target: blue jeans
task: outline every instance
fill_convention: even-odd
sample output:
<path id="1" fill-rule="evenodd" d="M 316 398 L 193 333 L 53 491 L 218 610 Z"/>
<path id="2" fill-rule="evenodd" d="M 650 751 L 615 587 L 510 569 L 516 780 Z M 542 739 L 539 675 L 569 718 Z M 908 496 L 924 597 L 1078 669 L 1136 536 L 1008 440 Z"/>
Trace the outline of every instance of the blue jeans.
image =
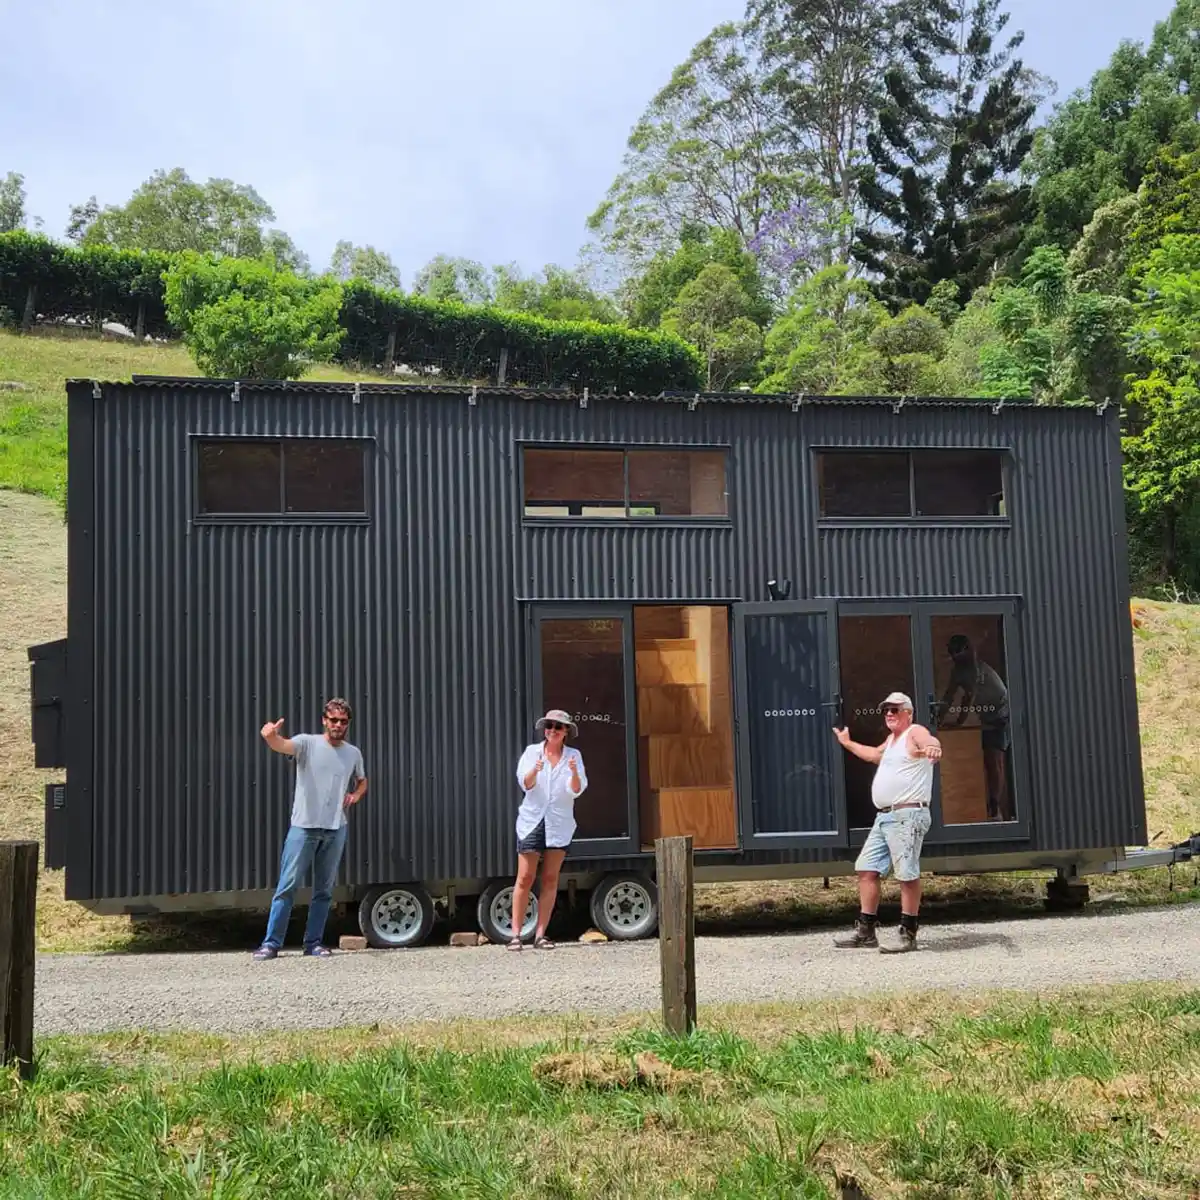
<path id="1" fill-rule="evenodd" d="M 311 866 L 313 873 L 313 888 L 303 940 L 306 950 L 320 944 L 332 901 L 332 891 L 345 845 L 348 825 L 335 830 L 291 827 L 285 840 L 281 858 L 279 883 L 272 902 L 264 944 L 280 950 L 284 942 L 292 908 L 293 896 L 302 876 L 306 874 Z"/>

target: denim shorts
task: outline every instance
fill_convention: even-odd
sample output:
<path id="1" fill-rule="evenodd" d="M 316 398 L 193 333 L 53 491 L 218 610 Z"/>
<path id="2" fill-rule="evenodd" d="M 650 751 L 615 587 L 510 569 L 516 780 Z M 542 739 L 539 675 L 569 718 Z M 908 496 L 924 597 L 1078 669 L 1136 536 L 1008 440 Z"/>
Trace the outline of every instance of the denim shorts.
<path id="1" fill-rule="evenodd" d="M 543 853 L 548 849 L 559 849 L 566 850 L 567 847 L 557 846 L 547 847 L 544 819 L 526 837 L 517 839 L 517 853 Z"/>
<path id="2" fill-rule="evenodd" d="M 895 878 L 903 883 L 920 878 L 920 855 L 924 839 L 931 825 L 930 810 L 926 807 L 901 809 L 888 813 L 879 812 L 855 863 L 856 872 L 874 872 L 884 877 L 894 868 Z"/>

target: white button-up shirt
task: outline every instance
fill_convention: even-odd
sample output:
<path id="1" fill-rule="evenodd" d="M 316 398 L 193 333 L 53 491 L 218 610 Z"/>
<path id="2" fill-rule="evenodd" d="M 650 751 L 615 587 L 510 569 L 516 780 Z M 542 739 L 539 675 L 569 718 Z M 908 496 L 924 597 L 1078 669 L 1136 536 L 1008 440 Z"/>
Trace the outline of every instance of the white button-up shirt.
<path id="1" fill-rule="evenodd" d="M 517 816 L 516 831 L 518 839 L 529 837 L 540 821 L 545 820 L 546 845 L 553 848 L 566 848 L 575 833 L 574 802 L 587 788 L 587 779 L 582 757 L 577 749 L 564 747 L 557 766 L 552 766 L 548 757 L 535 779 L 533 789 L 526 790 Z M 545 752 L 545 743 L 539 742 L 527 746 L 517 765 L 517 781 L 524 791 L 524 779 Z M 572 759 L 576 762 L 581 785 L 579 793 L 573 792 L 570 785 L 571 776 L 570 763 Z"/>

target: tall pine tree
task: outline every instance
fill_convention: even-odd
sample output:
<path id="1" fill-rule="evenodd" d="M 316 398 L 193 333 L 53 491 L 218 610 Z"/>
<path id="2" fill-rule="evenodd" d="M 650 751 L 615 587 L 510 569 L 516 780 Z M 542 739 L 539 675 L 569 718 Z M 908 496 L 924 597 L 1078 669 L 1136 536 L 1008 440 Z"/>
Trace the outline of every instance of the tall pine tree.
<path id="1" fill-rule="evenodd" d="M 1001 41 L 1009 16 L 999 11 L 1001 0 L 932 0 L 907 14 L 903 37 L 904 55 L 885 72 L 887 99 L 867 143 L 871 162 L 860 185 L 862 202 L 875 219 L 857 232 L 854 256 L 877 276 L 876 291 L 893 308 L 926 301 L 937 283 L 949 279 L 964 301 L 1019 240 L 1030 189 L 1015 182 L 1015 174 L 1033 145 L 1032 121 L 1037 105 L 1033 78 L 1014 54 L 1024 38 L 1022 33 Z"/>

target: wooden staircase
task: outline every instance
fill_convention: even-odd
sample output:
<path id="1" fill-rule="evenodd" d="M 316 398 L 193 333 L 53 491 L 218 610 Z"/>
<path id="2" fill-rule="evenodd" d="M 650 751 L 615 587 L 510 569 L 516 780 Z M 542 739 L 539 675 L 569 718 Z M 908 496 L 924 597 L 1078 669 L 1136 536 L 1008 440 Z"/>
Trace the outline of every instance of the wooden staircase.
<path id="1" fill-rule="evenodd" d="M 656 837 L 690 834 L 697 848 L 735 848 L 737 844 L 728 661 L 728 636 L 723 609 L 664 607 L 635 610 L 635 637 L 642 841 L 651 846 Z"/>

